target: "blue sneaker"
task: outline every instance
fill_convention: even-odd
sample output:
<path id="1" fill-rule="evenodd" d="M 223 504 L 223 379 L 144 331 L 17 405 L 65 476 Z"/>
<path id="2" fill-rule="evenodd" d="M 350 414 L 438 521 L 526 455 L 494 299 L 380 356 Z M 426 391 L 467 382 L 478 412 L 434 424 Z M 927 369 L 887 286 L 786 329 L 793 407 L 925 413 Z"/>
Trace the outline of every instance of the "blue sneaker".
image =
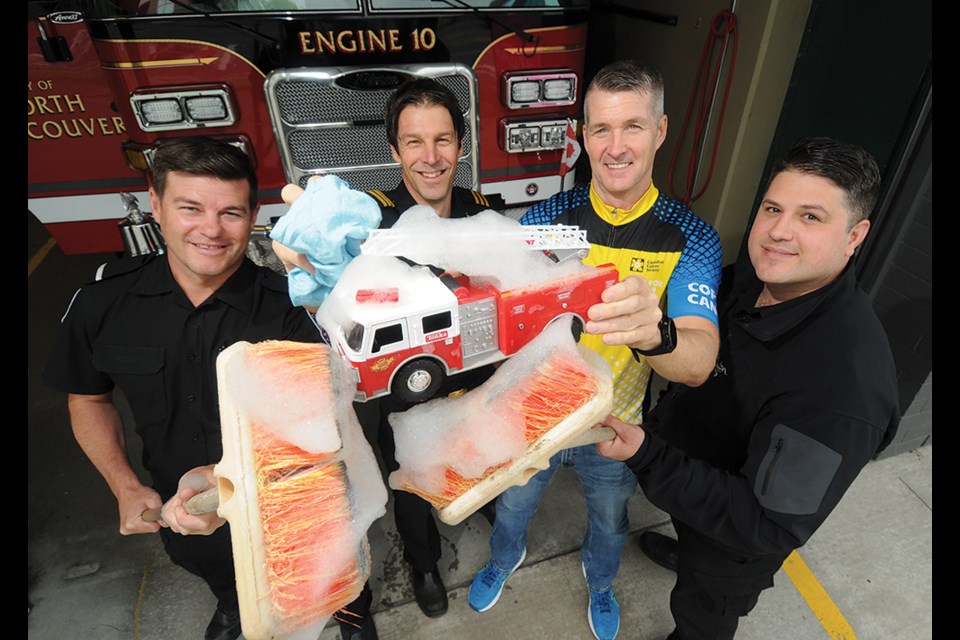
<path id="1" fill-rule="evenodd" d="M 524 548 L 518 562 L 507 572 L 494 567 L 492 558 L 475 577 L 469 590 L 468 601 L 471 608 L 478 612 L 485 612 L 495 605 L 500 597 L 506 581 L 525 559 L 526 549 Z"/>
<path id="2" fill-rule="evenodd" d="M 590 603 L 588 609 L 588 619 L 591 630 L 598 640 L 613 640 L 618 633 L 620 622 L 619 606 L 612 588 L 608 591 L 602 592 L 590 591 Z"/>

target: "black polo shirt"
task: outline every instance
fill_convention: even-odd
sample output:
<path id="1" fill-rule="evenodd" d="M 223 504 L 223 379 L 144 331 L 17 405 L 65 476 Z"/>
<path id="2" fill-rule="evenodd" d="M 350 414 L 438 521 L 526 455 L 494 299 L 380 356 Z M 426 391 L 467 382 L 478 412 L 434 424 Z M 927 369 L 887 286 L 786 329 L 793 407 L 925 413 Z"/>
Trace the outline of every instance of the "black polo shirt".
<path id="1" fill-rule="evenodd" d="M 78 289 L 65 315 L 42 380 L 51 387 L 67 393 L 97 395 L 119 388 L 128 402 L 143 444 L 143 464 L 153 477 L 154 487 L 165 501 L 175 492 L 181 474 L 192 468 L 221 461 L 222 450 L 215 364 L 218 353 L 237 341 L 257 342 L 274 338 L 317 343 L 321 335 L 305 309 L 292 306 L 284 277 L 246 259 L 225 284 L 200 306 L 194 307 L 172 276 L 166 257 L 150 257 L 107 263 L 96 281 Z"/>

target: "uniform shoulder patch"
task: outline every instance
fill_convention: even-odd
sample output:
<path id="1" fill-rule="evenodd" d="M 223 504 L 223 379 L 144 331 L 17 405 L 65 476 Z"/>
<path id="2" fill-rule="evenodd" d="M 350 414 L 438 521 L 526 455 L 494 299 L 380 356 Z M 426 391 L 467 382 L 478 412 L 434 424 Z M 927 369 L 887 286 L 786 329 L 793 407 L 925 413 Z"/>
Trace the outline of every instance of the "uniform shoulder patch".
<path id="1" fill-rule="evenodd" d="M 134 257 L 126 257 L 110 262 L 103 263 L 96 271 L 91 281 L 96 282 L 131 273 L 139 269 L 157 257 L 156 253 Z"/>
<path id="2" fill-rule="evenodd" d="M 383 192 L 380 190 L 368 190 L 367 193 L 373 197 L 379 203 L 381 207 L 390 208 L 395 208 L 396 206 L 394 202 Z"/>
<path id="3" fill-rule="evenodd" d="M 480 192 L 471 189 L 470 191 L 476 204 L 484 206 L 489 206 L 489 200 Z"/>
<path id="4" fill-rule="evenodd" d="M 506 204 L 501 195 L 495 193 L 487 195 L 472 189 L 468 189 L 474 201 L 474 203 L 487 209 L 502 210 L 506 208 Z"/>

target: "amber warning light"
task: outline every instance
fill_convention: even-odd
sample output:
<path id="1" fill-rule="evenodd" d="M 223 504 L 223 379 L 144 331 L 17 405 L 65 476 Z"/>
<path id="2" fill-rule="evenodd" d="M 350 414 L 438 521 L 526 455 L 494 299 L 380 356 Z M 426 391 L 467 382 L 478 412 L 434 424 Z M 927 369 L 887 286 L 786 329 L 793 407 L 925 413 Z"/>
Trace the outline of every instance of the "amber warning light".
<path id="1" fill-rule="evenodd" d="M 370 303 L 393 303 L 398 302 L 398 288 L 393 287 L 391 288 L 359 289 L 356 293 L 356 302 L 361 304 Z"/>

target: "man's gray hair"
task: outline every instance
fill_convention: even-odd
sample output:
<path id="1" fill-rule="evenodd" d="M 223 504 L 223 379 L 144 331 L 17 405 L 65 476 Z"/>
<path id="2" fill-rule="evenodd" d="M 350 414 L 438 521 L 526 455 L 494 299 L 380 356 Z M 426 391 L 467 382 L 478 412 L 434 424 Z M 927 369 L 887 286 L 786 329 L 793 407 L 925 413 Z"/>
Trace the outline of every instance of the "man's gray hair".
<path id="1" fill-rule="evenodd" d="M 623 60 L 606 65 L 596 74 L 588 86 L 584 98 L 584 119 L 587 120 L 587 97 L 594 91 L 614 92 L 633 91 L 640 95 L 650 95 L 655 118 L 659 120 L 664 114 L 664 89 L 663 78 L 659 71 L 644 63 L 634 60 Z"/>

